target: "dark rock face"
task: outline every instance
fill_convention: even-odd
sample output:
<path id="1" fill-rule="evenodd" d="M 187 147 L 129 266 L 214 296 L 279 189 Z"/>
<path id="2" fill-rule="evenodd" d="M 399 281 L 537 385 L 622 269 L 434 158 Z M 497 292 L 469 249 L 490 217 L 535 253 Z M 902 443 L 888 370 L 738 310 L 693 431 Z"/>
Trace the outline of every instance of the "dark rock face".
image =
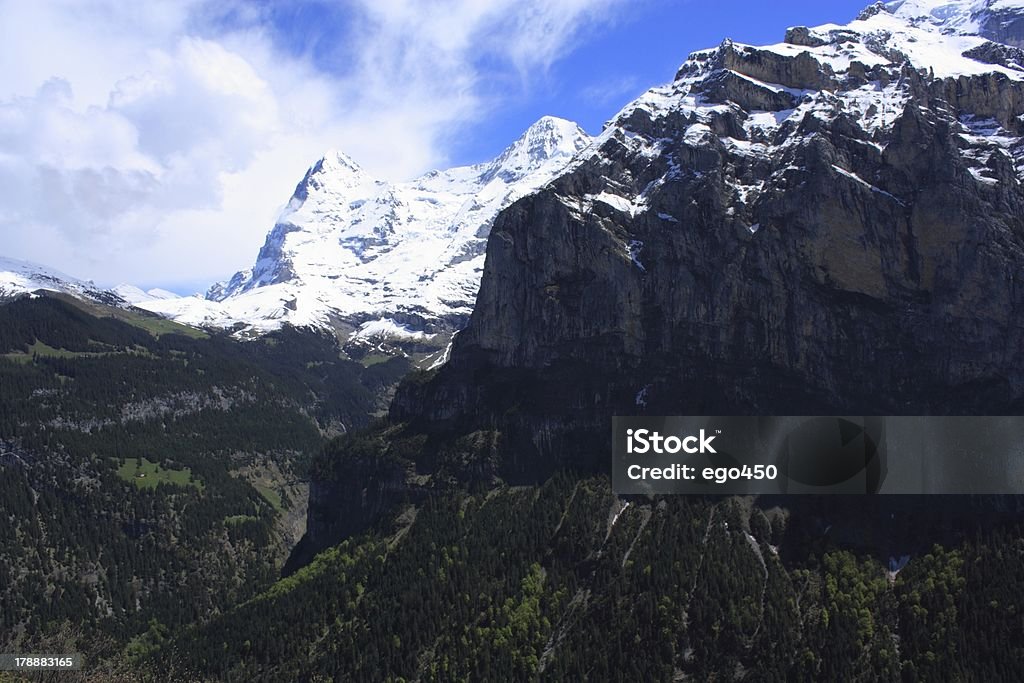
<path id="1" fill-rule="evenodd" d="M 785 35 L 784 42 L 795 45 L 810 47 L 815 47 L 823 45 L 828 42 L 824 39 L 813 35 L 808 27 L 804 26 L 798 26 L 787 29 Z"/>
<path id="2" fill-rule="evenodd" d="M 805 51 L 791 57 L 769 50 L 734 43 L 727 39 L 709 56 L 708 65 L 717 71 L 725 70 L 744 75 L 756 80 L 794 89 L 818 90 L 835 87 L 835 76 L 830 66 L 819 62 Z M 808 34 L 804 36 L 797 28 L 786 34 L 788 39 L 799 40 L 811 46 L 822 44 L 822 40 Z M 677 79 L 696 72 L 695 64 L 689 60 L 677 73 Z"/>
<path id="3" fill-rule="evenodd" d="M 934 98 L 952 105 L 956 110 L 977 118 L 992 118 L 1008 131 L 1018 134 L 1022 131 L 1022 124 L 1019 118 L 1024 107 L 1024 90 L 1019 81 L 1014 81 L 999 72 L 981 75 L 948 78 L 932 82 L 927 86 Z"/>
<path id="4" fill-rule="evenodd" d="M 284 575 L 288 575 L 309 562 L 320 551 L 366 530 L 384 513 L 403 500 L 415 500 L 420 493 L 407 482 L 407 470 L 402 461 L 373 451 L 362 443 L 363 449 L 351 449 L 342 445 L 334 463 L 334 470 L 329 477 L 314 477 L 310 485 L 305 535 L 293 550 L 283 570 Z"/>
<path id="5" fill-rule="evenodd" d="M 995 64 L 1017 70 L 1024 70 L 1024 49 L 994 42 L 987 42 L 979 46 L 964 52 L 964 56 L 989 64 Z"/>
<path id="6" fill-rule="evenodd" d="M 879 89 L 891 83 L 901 98 L 882 125 L 870 124 L 879 108 L 855 111 L 843 93 L 822 92 L 803 99 L 741 77 L 792 88 L 822 88 L 839 78 L 812 58 L 739 49 L 727 42 L 714 54 L 698 53 L 681 71 L 672 96 L 693 95 L 718 107 L 640 104 L 614 122 L 596 153 L 565 176 L 498 215 L 490 236 L 482 286 L 468 327 L 456 337 L 449 362 L 431 382 L 403 387 L 392 406 L 392 417 L 436 430 L 495 427 L 519 445 L 506 471 L 525 475 L 558 464 L 605 463 L 608 419 L 612 414 L 879 414 L 1013 413 L 1024 408 L 1024 203 L 1014 150 L 979 136 L 970 121 L 993 119 L 1006 135 L 1016 134 L 1024 108 L 1022 84 L 998 73 L 938 79 L 903 64 L 872 68 Z M 807 112 L 769 128 L 752 125 L 756 113 L 803 105 Z"/>
<path id="7" fill-rule="evenodd" d="M 732 70 L 723 70 L 708 79 L 705 94 L 709 102 L 722 103 L 733 102 L 745 109 L 755 109 L 769 111 L 779 111 L 792 108 L 796 101 L 795 96 L 784 90 L 774 90 L 763 86 Z"/>

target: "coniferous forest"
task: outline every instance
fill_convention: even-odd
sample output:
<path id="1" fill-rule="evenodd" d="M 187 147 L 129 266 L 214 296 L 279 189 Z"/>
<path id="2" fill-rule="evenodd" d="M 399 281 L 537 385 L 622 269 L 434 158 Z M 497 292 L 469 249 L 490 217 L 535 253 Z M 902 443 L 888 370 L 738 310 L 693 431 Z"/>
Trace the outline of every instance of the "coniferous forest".
<path id="1" fill-rule="evenodd" d="M 169 634 L 216 614 L 270 586 L 303 528 L 309 461 L 327 437 L 366 423 L 381 408 L 386 389 L 408 370 L 403 360 L 367 366 L 339 359 L 335 339 L 289 329 L 248 344 L 135 314 L 97 315 L 73 301 L 44 295 L 0 304 L 0 631 L 0 651 L 81 651 L 90 662 L 114 662 L 129 669 Z"/>
<path id="2" fill-rule="evenodd" d="M 821 539 L 787 540 L 783 511 L 752 507 L 749 501 L 671 497 L 652 504 L 633 504 L 617 515 L 607 480 L 560 474 L 540 486 L 437 498 L 400 514 L 393 524 L 322 553 L 312 564 L 232 611 L 175 637 L 158 653 L 159 671 L 232 680 L 531 680 L 747 680 L 751 681 L 888 680 L 1018 680 L 1024 673 L 1019 606 L 1021 548 L 1019 527 L 980 532 L 949 547 L 923 547 L 903 571 L 892 572 L 871 552 Z"/>

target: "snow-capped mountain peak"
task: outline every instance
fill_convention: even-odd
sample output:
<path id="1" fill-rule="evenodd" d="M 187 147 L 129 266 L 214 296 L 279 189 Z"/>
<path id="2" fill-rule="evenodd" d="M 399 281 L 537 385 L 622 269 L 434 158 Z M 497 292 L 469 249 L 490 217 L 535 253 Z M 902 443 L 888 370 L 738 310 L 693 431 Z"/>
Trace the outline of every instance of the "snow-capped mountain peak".
<path id="1" fill-rule="evenodd" d="M 310 191 L 316 191 L 325 188 L 336 190 L 359 188 L 367 184 L 373 184 L 373 179 L 356 162 L 342 152 L 335 150 L 331 150 L 318 160 L 307 172 L 305 176 L 296 188 L 293 199 L 305 200 Z"/>
<path id="2" fill-rule="evenodd" d="M 507 182 L 513 182 L 525 176 L 550 159 L 564 157 L 573 155 L 589 143 L 589 137 L 576 123 L 552 116 L 544 116 L 528 128 L 521 137 L 504 150 L 494 161 L 487 165 L 488 169 L 481 177 L 486 182 L 496 177 L 500 177 Z"/>
<path id="3" fill-rule="evenodd" d="M 957 150 L 954 168 L 963 185 L 983 195 L 1018 187 L 1024 180 L 1024 50 L 1013 46 L 1024 39 L 1024 0 L 943 3 L 926 0 L 908 0 L 902 3 L 874 4 L 849 23 L 791 27 L 782 42 L 758 47 L 727 40 L 715 47 L 691 53 L 671 83 L 655 87 L 624 107 L 587 150 L 577 155 L 569 170 L 575 181 L 559 185 L 559 202 L 574 215 L 602 214 L 621 220 L 621 256 L 640 272 L 647 272 L 650 247 L 634 229 L 669 230 L 688 221 L 684 215 L 658 208 L 659 192 L 682 183 L 721 183 L 718 200 L 727 207 L 724 234 L 737 233 L 756 240 L 770 228 L 777 205 L 793 188 L 814 181 L 849 186 L 900 207 L 910 207 L 917 189 L 885 164 L 912 161 L 929 168 L 906 144 L 919 130 L 948 137 L 948 148 Z M 623 159 L 634 159 L 630 175 L 621 174 Z M 850 150 L 839 143 L 850 140 Z"/>
<path id="4" fill-rule="evenodd" d="M 330 170 L 348 172 L 359 175 L 365 174 L 365 171 L 350 157 L 340 150 L 335 149 L 331 149 L 322 157 L 317 166 Z"/>
<path id="5" fill-rule="evenodd" d="M 353 160 L 340 151 L 332 150 L 327 153 L 310 167 L 303 178 L 297 185 L 288 205 L 278 222 L 291 211 L 296 211 L 308 200 L 309 196 L 318 194 L 335 196 L 362 192 L 376 184 L 375 180 Z"/>
<path id="6" fill-rule="evenodd" d="M 536 122 L 491 162 L 430 172 L 409 182 L 393 183 L 376 179 L 343 153 L 331 151 L 309 168 L 266 239 L 253 267 L 211 287 L 205 297 L 143 302 L 139 305 L 189 324 L 233 328 L 244 334 L 259 334 L 285 324 L 346 330 L 353 341 L 365 342 L 373 336 L 424 342 L 460 327 L 472 309 L 483 265 L 484 248 L 493 218 L 502 208 L 553 179 L 592 139 L 574 123 L 547 115 Z"/>

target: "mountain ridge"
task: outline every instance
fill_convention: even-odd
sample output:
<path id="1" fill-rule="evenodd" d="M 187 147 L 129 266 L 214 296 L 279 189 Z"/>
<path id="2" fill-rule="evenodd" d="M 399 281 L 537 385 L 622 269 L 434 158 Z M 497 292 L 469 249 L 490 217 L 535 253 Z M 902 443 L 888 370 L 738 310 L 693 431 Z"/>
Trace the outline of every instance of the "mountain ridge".
<path id="1" fill-rule="evenodd" d="M 287 324 L 335 332 L 354 358 L 373 351 L 396 356 L 417 353 L 436 363 L 451 334 L 463 325 L 471 310 L 482 269 L 483 249 L 491 221 L 500 209 L 552 179 L 591 139 L 575 122 L 544 115 L 491 161 L 429 172 L 410 181 L 393 183 L 374 178 L 341 150 L 329 150 L 307 170 L 265 240 L 252 267 L 210 286 L 204 295 L 180 296 L 159 288 L 146 291 L 127 283 L 106 290 L 39 265 L 11 261 L 6 269 L 9 296 L 43 288 L 124 306 L 134 306 L 192 327 L 224 329 L 243 339 L 259 336 Z M 53 273 L 33 280 L 24 276 L 29 271 Z"/>
<path id="2" fill-rule="evenodd" d="M 109 290 L 99 287 L 91 280 L 83 280 L 66 274 L 51 267 L 33 262 L 0 256 L 0 300 L 35 294 L 38 290 L 57 292 L 92 302 L 124 308 L 130 306 L 131 302 L 116 289 Z"/>

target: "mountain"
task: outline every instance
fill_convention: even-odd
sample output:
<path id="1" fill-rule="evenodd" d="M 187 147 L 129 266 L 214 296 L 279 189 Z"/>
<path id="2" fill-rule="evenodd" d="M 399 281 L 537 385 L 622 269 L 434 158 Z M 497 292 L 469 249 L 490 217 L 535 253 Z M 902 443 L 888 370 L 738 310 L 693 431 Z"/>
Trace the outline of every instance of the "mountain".
<path id="1" fill-rule="evenodd" d="M 975 569 L 1022 538 L 1018 501 L 920 498 L 845 501 L 790 498 L 713 504 L 694 518 L 694 500 L 617 499 L 606 489 L 612 415 L 1016 414 L 1024 409 L 1024 187 L 1024 59 L 1016 46 L 991 40 L 996 23 L 1008 41 L 1024 9 L 1007 2 L 873 4 L 849 24 L 791 28 L 782 43 L 757 47 L 729 41 L 689 55 L 670 84 L 652 89 L 624 108 L 556 179 L 501 211 L 492 225 L 480 290 L 468 324 L 454 339 L 447 363 L 402 383 L 385 424 L 329 445 L 314 472 L 306 537 L 293 556 L 293 569 L 328 549 L 281 588 L 296 597 L 381 543 L 400 537 L 410 555 L 390 563 L 336 628 L 326 618 L 321 628 L 377 659 L 322 648 L 320 665 L 354 678 L 375 666 L 379 676 L 443 679 L 451 666 L 467 677 L 491 677 L 471 663 L 484 652 L 523 668 L 517 678 L 581 679 L 640 667 L 627 653 L 643 653 L 643 677 L 656 679 L 837 680 L 1019 679 L 1020 649 L 997 650 L 984 643 L 1011 642 L 1014 617 L 1003 610 Z M 442 617 L 422 617 L 415 627 L 374 630 L 371 614 L 402 601 L 403 565 L 438 568 L 436 581 L 409 577 L 424 602 L 437 590 Z M 490 538 L 483 526 L 516 513 L 530 529 Z M 593 476 L 536 507 L 564 471 Z M 256 610 L 244 608 L 210 630 L 226 638 Z M 492 595 L 476 591 L 500 583 L 516 557 L 522 581 Z M 467 525 L 476 516 L 480 538 L 446 539 L 444 528 Z M 936 578 L 942 572 L 959 588 L 917 602 Z M 943 644 L 919 638 L 935 618 L 948 626 Z M 885 572 L 892 553 L 914 557 L 899 578 Z M 781 529 L 781 546 L 755 530 L 767 520 Z M 279 594 L 269 594 L 259 608 L 291 609 Z M 631 530 L 614 542 L 620 512 Z M 720 568 L 700 579 L 712 551 Z M 253 671 L 253 661 L 236 655 L 237 671 Z M 490 574 L 465 558 L 491 558 Z M 442 503 L 469 491 L 460 508 Z M 763 606 L 745 617 L 739 603 Z M 783 646 L 758 646 L 757 634 Z M 871 598 L 851 585 L 877 587 Z M 224 652 L 211 646 L 207 663 Z"/>
<path id="2" fill-rule="evenodd" d="M 378 181 L 341 152 L 330 152 L 309 169 L 271 231 L 252 268 L 210 288 L 204 300 L 197 297 L 140 301 L 137 305 L 191 325 L 229 328 L 243 336 L 279 328 L 284 323 L 339 331 L 341 338 L 355 342 L 350 349 L 384 338 L 442 350 L 451 332 L 461 327 L 471 312 L 483 265 L 485 245 L 491 222 L 500 209 L 549 182 L 590 139 L 575 123 L 544 116 L 495 159 L 487 163 L 432 172 L 404 184 Z"/>
<path id="3" fill-rule="evenodd" d="M 72 277 L 48 267 L 30 262 L 0 257 L 0 300 L 31 294 L 40 290 L 62 293 L 87 301 L 123 307 L 128 306 L 130 302 L 118 293 L 99 288 L 91 281 L 85 281 Z"/>

